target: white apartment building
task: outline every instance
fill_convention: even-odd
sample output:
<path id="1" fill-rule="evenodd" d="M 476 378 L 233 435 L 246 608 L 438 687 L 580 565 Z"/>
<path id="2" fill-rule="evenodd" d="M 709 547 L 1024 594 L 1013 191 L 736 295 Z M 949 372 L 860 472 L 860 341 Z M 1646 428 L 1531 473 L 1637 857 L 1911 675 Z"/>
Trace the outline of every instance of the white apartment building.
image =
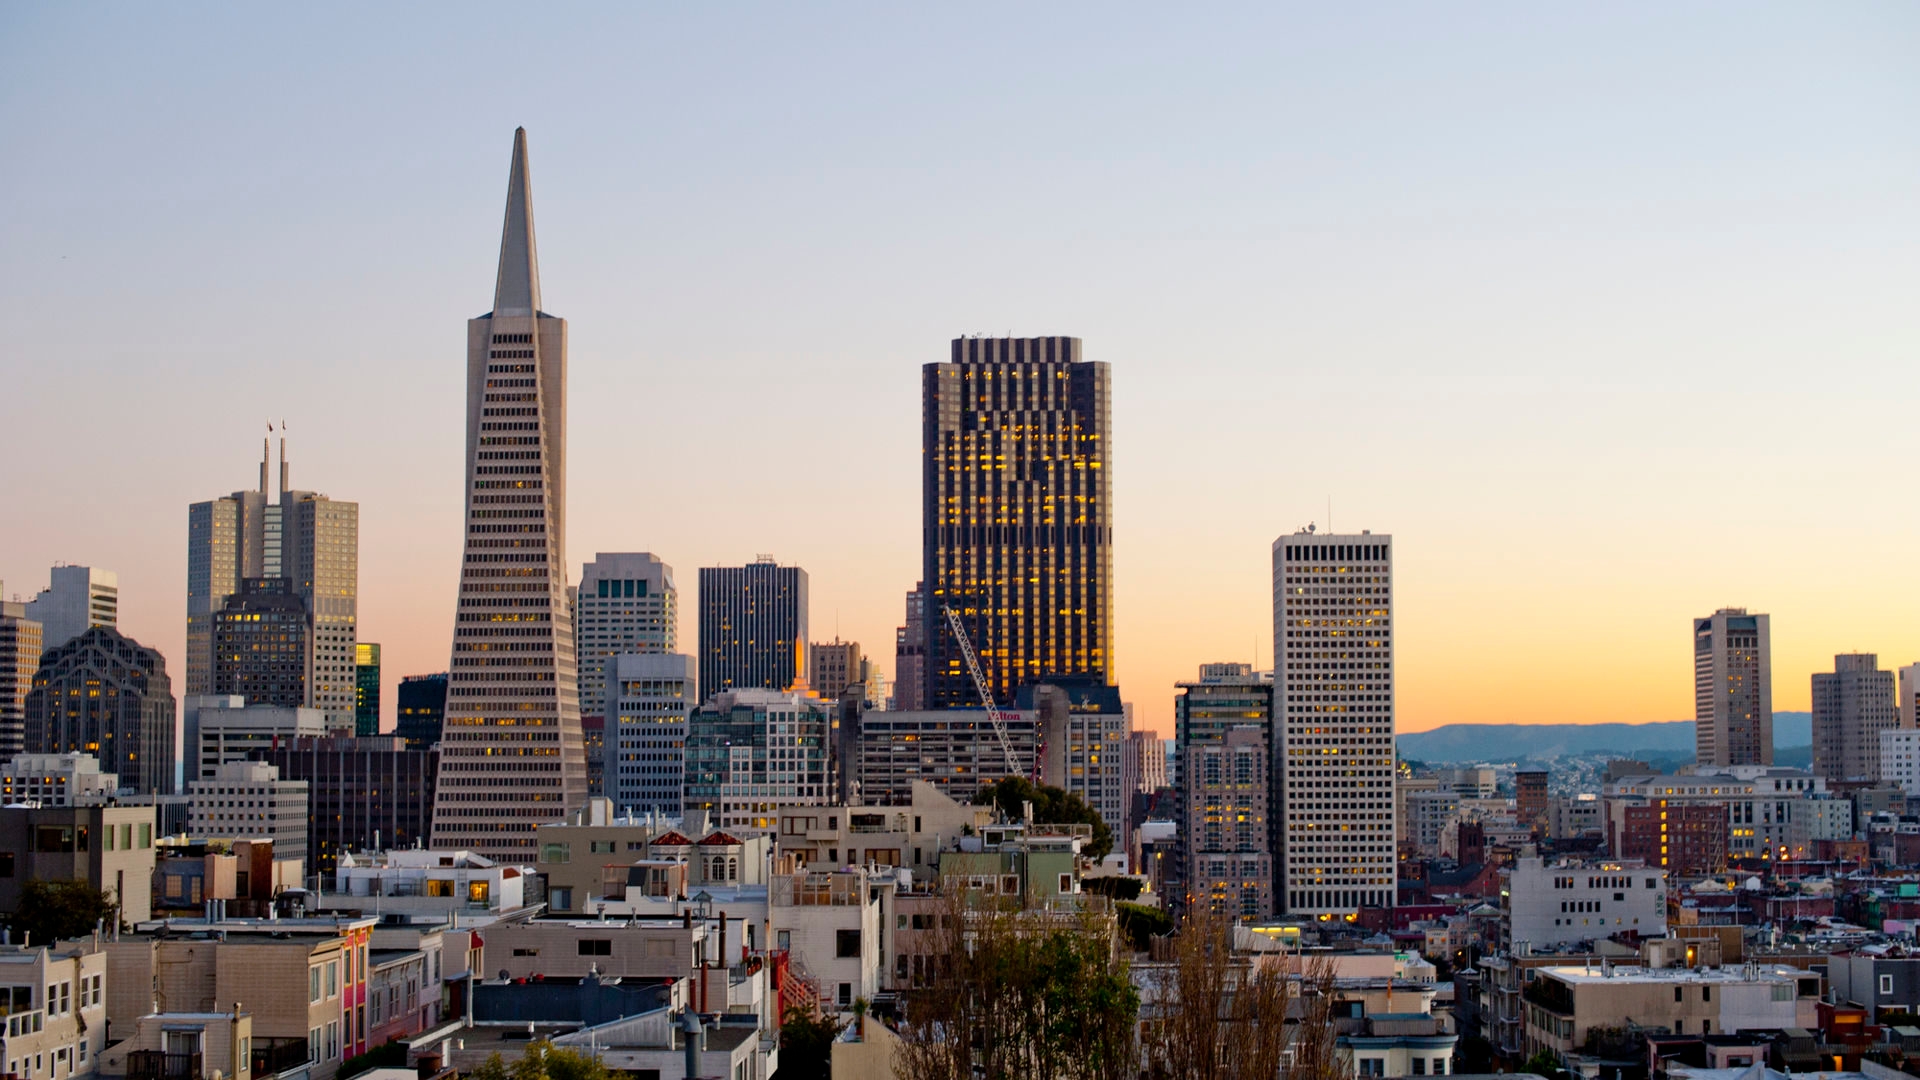
<path id="1" fill-rule="evenodd" d="M 1828 794 L 1806 799 L 1796 805 L 1788 827 L 1790 857 L 1797 859 L 1814 858 L 1814 841 L 1851 839 L 1855 834 L 1854 802 L 1850 798 Z"/>
<path id="2" fill-rule="evenodd" d="M 1318 535 L 1306 529 L 1272 543 L 1276 705 L 1285 850 L 1276 905 L 1285 913 L 1342 915 L 1362 908 L 1393 905 L 1396 895 L 1394 709 L 1392 614 L 1392 537 L 1382 534 Z"/>
<path id="3" fill-rule="evenodd" d="M 51 586 L 25 605 L 25 617 L 42 624 L 42 652 L 49 651 L 72 640 L 93 626 L 116 628 L 118 603 L 117 575 L 112 571 L 82 566 L 57 565 L 51 569 Z"/>
<path id="4" fill-rule="evenodd" d="M 63 754 L 27 754 L 14 757 L 0 774 L 0 803 L 35 802 L 47 807 L 64 807 L 101 801 L 116 794 L 118 787 L 118 774 L 100 772 L 98 758 L 89 754 L 67 753 Z"/>
<path id="5" fill-rule="evenodd" d="M 281 780 L 278 767 L 262 762 L 242 762 L 219 765 L 210 778 L 191 780 L 188 785 L 190 838 L 197 839 L 272 839 L 277 852 L 304 858 L 308 845 L 309 791 L 308 782 Z"/>
<path id="6" fill-rule="evenodd" d="M 78 942 L 50 947 L 10 945 L 0 946 L 0 1026 L 0 1055 L 6 1075 L 23 1080 L 57 1080 L 93 1074 L 106 1039 L 105 972 L 108 958 L 96 948 L 90 952 Z"/>
<path id="7" fill-rule="evenodd" d="M 1879 734 L 1880 746 L 1880 778 L 1883 783 L 1899 787 L 1908 797 L 1920 797 L 1920 729 L 1902 726 L 1896 729 L 1883 731 Z M 1902 670 L 1903 675 L 1912 668 Z"/>
<path id="8" fill-rule="evenodd" d="M 676 817 L 681 813 L 688 714 L 698 704 L 696 659 L 680 653 L 624 653 L 609 659 L 609 677 L 612 706 L 606 718 L 604 792 L 620 813 L 656 812 Z"/>
<path id="9" fill-rule="evenodd" d="M 1724 804 L 1729 815 L 1728 852 L 1731 858 L 1762 857 L 1792 843 L 1790 824 L 1807 800 L 1826 795 L 1826 780 L 1806 770 L 1760 766 L 1730 766 L 1690 775 L 1622 777 L 1609 786 L 1606 800 L 1609 837 L 1623 834 L 1625 806 L 1661 799 L 1680 804 Z"/>
<path id="10" fill-rule="evenodd" d="M 677 648 L 677 593 L 672 568 L 654 554 L 642 553 L 599 553 L 583 566 L 581 582 L 573 598 L 580 709 L 583 716 L 613 716 L 608 673 L 614 658 L 624 654 L 672 654 Z"/>
<path id="11" fill-rule="evenodd" d="M 1598 795 L 1591 793 L 1583 793 L 1555 798 L 1550 805 L 1549 834 L 1555 840 L 1572 838 L 1590 834 L 1604 835 L 1605 819 L 1602 801 Z"/>
<path id="12" fill-rule="evenodd" d="M 1507 874 L 1507 887 L 1502 894 L 1503 931 L 1509 935 L 1505 945 L 1510 954 L 1521 941 L 1535 948 L 1595 939 L 1630 930 L 1647 937 L 1666 934 L 1667 872 L 1627 862 L 1572 863 L 1548 864 L 1538 857 L 1518 858 Z"/>

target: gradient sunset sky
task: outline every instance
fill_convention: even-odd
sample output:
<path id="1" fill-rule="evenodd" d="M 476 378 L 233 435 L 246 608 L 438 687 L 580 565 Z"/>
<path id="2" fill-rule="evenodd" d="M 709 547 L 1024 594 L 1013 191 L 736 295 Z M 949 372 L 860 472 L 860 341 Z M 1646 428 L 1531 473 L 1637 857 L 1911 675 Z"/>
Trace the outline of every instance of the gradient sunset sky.
<path id="1" fill-rule="evenodd" d="M 1395 535 L 1401 731 L 1458 723 L 1690 719 L 1689 618 L 1732 604 L 1772 614 L 1776 709 L 1800 709 L 1836 651 L 1877 651 L 1884 667 L 1920 658 L 1920 4 L 1877 3 L 1206 5 L 728 5 L 0 6 L 0 309 L 1 575 L 8 593 L 32 594 L 56 559 L 118 571 L 125 632 L 162 650 L 183 680 L 186 505 L 253 485 L 266 421 L 289 422 L 295 484 L 361 504 L 360 637 L 385 646 L 388 722 L 398 676 L 446 669 L 458 570 L 465 320 L 489 309 L 513 128 L 528 128 L 545 305 L 571 322 L 569 574 L 596 551 L 651 550 L 675 567 L 692 652 L 697 568 L 772 554 L 811 573 L 814 638 L 854 638 L 891 674 L 894 629 L 919 571 L 919 370 L 960 334 L 1074 335 L 1113 369 L 1118 681 L 1146 725 L 1170 732 L 1173 684 L 1211 660 L 1272 660 L 1269 544 L 1307 522 Z"/>

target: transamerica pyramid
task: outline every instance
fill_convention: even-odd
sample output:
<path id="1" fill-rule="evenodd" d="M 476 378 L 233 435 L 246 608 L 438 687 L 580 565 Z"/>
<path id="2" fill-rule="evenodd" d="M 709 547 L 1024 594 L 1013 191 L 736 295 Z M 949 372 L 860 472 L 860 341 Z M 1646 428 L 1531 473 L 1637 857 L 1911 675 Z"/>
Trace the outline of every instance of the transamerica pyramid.
<path id="1" fill-rule="evenodd" d="M 568 604 L 565 550 L 566 321 L 542 312 L 524 130 L 515 137 L 493 311 L 468 321 L 465 513 L 464 549 L 432 822 L 432 846 L 443 850 L 466 849 L 496 860 L 534 861 L 535 829 L 584 804 L 587 791 L 585 753 L 577 696 L 574 638 Z"/>

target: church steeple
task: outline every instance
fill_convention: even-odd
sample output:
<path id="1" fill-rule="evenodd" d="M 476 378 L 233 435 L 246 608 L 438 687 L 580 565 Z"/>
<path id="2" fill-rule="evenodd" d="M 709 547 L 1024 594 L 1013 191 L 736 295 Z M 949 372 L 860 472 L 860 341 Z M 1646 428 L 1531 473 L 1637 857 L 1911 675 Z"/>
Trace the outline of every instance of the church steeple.
<path id="1" fill-rule="evenodd" d="M 523 127 L 515 131 L 513 154 L 493 312 L 496 316 L 532 316 L 540 310 L 540 292 L 533 218 L 531 207 L 526 135 Z"/>

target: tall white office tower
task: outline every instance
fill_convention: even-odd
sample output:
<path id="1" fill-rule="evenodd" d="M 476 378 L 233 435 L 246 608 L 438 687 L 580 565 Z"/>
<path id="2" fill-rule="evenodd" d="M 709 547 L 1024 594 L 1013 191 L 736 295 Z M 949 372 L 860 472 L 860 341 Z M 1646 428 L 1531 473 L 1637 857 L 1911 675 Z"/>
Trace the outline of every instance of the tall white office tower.
<path id="1" fill-rule="evenodd" d="M 270 439 L 264 439 L 258 487 L 189 506 L 186 695 L 214 694 L 214 633 L 221 611 L 246 579 L 286 579 L 307 610 L 312 675 L 303 705 L 323 710 L 334 724 L 349 722 L 356 706 L 358 504 L 291 488 L 285 429 L 280 434 L 277 493 L 270 489 Z"/>
<path id="2" fill-rule="evenodd" d="M 1397 890 L 1394 753 L 1395 720 L 1392 630 L 1392 538 L 1386 535 L 1319 535 L 1304 531 L 1277 539 L 1272 546 L 1275 642 L 1278 781 L 1283 827 L 1276 905 L 1286 914 L 1342 916 L 1364 907 L 1393 906 Z"/>
<path id="3" fill-rule="evenodd" d="M 51 569 L 50 587 L 25 604 L 24 617 L 42 624 L 42 649 L 49 651 L 74 639 L 91 627 L 117 628 L 118 599 L 117 576 L 114 572 L 85 566 L 57 565 Z"/>
<path id="4" fill-rule="evenodd" d="M 535 829 L 584 804 L 588 787 L 565 559 L 566 321 L 541 311 L 524 128 L 515 137 L 494 308 L 468 323 L 465 515 L 464 551 L 431 832 L 434 847 L 473 850 L 489 858 L 529 861 L 535 853 Z"/>
<path id="5" fill-rule="evenodd" d="M 574 608 L 580 712 L 585 716 L 613 716 L 607 676 L 613 658 L 623 654 L 671 654 L 677 647 L 677 593 L 671 567 L 651 553 L 600 553 L 584 566 Z"/>
<path id="6" fill-rule="evenodd" d="M 1724 608 L 1708 617 L 1693 620 L 1696 697 L 1696 766 L 1771 765 L 1774 761 L 1771 685 L 1769 615 L 1748 613 L 1745 608 Z"/>

